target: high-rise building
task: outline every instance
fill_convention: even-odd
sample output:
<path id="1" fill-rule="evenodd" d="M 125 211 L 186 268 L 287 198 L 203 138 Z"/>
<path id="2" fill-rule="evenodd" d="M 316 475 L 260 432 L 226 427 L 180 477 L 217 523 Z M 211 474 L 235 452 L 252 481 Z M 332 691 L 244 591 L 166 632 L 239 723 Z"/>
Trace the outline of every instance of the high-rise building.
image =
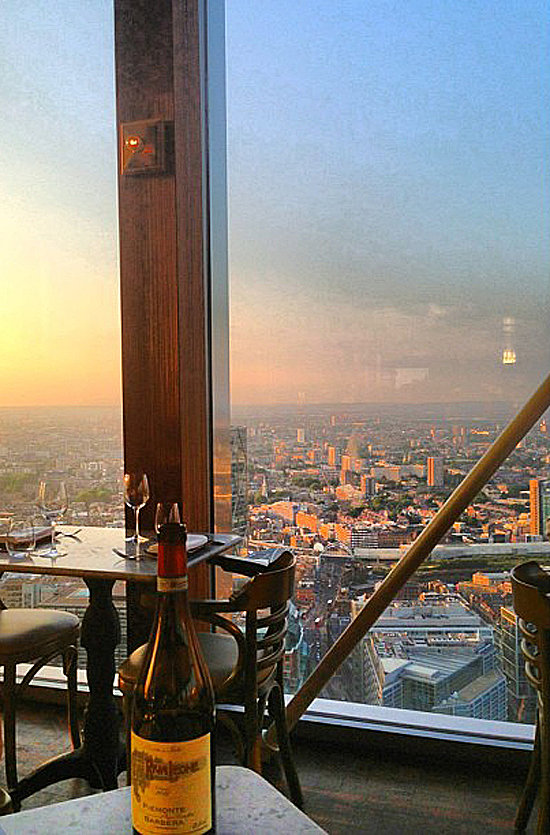
<path id="1" fill-rule="evenodd" d="M 361 475 L 360 486 L 361 491 L 365 497 L 368 497 L 374 495 L 376 491 L 376 482 L 374 478 L 365 474 Z"/>
<path id="2" fill-rule="evenodd" d="M 383 697 L 383 704 L 411 709 L 445 713 L 492 720 L 505 720 L 507 715 L 506 682 L 501 672 L 493 668 L 494 645 L 486 643 L 475 647 L 446 648 L 445 654 L 437 647 L 414 647 L 407 650 L 407 658 L 383 657 L 381 661 L 385 674 Z"/>
<path id="3" fill-rule="evenodd" d="M 521 649 L 521 636 L 515 612 L 511 608 L 501 607 L 500 612 L 500 623 L 497 632 L 497 643 L 500 656 L 500 667 L 505 677 L 508 696 L 508 720 L 514 721 L 534 722 L 536 713 L 536 695 L 535 691 L 528 681 L 525 674 L 525 661 Z"/>
<path id="4" fill-rule="evenodd" d="M 530 511 L 530 533 L 536 535 L 541 536 L 546 539 L 550 539 L 550 480 L 536 479 L 531 479 L 529 483 Z"/>
<path id="5" fill-rule="evenodd" d="M 348 454 L 343 454 L 341 458 L 341 468 L 342 472 L 350 471 L 352 467 L 352 457 Z"/>
<path id="6" fill-rule="evenodd" d="M 328 466 L 336 469 L 337 463 L 337 454 L 335 446 L 329 446 L 327 451 L 328 461 Z"/>
<path id="7" fill-rule="evenodd" d="M 232 495 L 232 528 L 234 532 L 242 536 L 246 535 L 248 512 L 248 466 L 247 443 L 247 430 L 245 426 L 232 426 L 231 431 L 231 473 Z"/>
<path id="8" fill-rule="evenodd" d="M 298 428 L 297 431 L 297 442 L 302 444 L 305 443 L 305 429 L 303 428 Z"/>
<path id="9" fill-rule="evenodd" d="M 446 699 L 431 708 L 431 712 L 496 721 L 507 721 L 507 700 L 506 679 L 499 671 L 493 670 L 475 679 L 460 690 L 454 692 Z"/>
<path id="10" fill-rule="evenodd" d="M 433 487 L 441 487 L 444 483 L 444 462 L 442 457 L 428 457 L 427 462 L 427 485 Z"/>

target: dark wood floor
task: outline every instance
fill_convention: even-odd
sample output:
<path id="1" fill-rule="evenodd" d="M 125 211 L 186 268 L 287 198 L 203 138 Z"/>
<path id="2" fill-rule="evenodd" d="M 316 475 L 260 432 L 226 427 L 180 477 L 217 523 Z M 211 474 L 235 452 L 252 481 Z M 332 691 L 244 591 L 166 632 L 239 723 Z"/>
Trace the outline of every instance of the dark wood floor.
<path id="1" fill-rule="evenodd" d="M 439 758 L 431 762 L 384 756 L 375 751 L 364 750 L 357 746 L 344 748 L 337 743 L 325 744 L 297 739 L 294 744 L 295 756 L 305 796 L 306 812 L 331 835 L 352 835 L 356 833 L 371 833 L 375 835 L 485 835 L 514 832 L 513 820 L 524 774 L 516 776 L 503 768 L 466 765 L 451 767 Z M 18 722 L 18 761 L 22 775 L 46 759 L 68 748 L 68 735 L 63 710 L 51 705 L 30 704 L 22 706 Z M 87 782 L 72 780 L 46 789 L 25 801 L 23 808 L 31 808 L 90 793 Z M 223 739 L 220 748 L 220 760 L 225 763 L 234 761 L 228 743 Z M 276 768 L 268 765 L 266 776 L 277 785 L 281 782 Z M 527 832 L 535 832 L 533 820 Z M 5 783 L 2 770 L 0 782 Z"/>

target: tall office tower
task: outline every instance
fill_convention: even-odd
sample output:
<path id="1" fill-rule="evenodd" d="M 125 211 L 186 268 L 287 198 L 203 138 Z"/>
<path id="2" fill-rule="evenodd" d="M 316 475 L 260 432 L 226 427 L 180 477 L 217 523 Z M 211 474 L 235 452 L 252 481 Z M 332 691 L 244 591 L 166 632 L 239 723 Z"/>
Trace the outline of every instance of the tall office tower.
<path id="1" fill-rule="evenodd" d="M 242 536 L 246 535 L 248 516 L 248 470 L 247 447 L 247 429 L 243 426 L 232 426 L 231 431 L 231 472 L 232 494 L 232 528 L 234 532 Z"/>
<path id="2" fill-rule="evenodd" d="M 444 462 L 442 457 L 428 457 L 427 462 L 427 485 L 431 487 L 441 487 L 444 483 Z"/>
<path id="3" fill-rule="evenodd" d="M 466 427 L 459 425 L 452 425 L 452 442 L 454 446 L 459 447 L 463 446 L 466 440 Z"/>
<path id="4" fill-rule="evenodd" d="M 305 443 L 305 429 L 303 428 L 298 428 L 297 431 L 297 442 L 300 443 Z"/>
<path id="5" fill-rule="evenodd" d="M 341 458 L 340 484 L 348 484 L 352 481 L 349 477 L 351 474 L 351 456 L 347 454 L 343 454 Z"/>
<path id="6" fill-rule="evenodd" d="M 361 491 L 365 497 L 368 497 L 374 495 L 376 491 L 376 483 L 374 477 L 363 474 L 361 476 L 360 487 Z"/>
<path id="7" fill-rule="evenodd" d="M 531 479 L 529 483 L 530 505 L 530 533 L 544 537 L 546 539 L 550 539 L 550 480 L 535 479 Z"/>
<path id="8" fill-rule="evenodd" d="M 337 457 L 336 448 L 332 446 L 329 446 L 327 451 L 328 455 L 328 466 L 336 469 L 337 463 Z"/>
<path id="9" fill-rule="evenodd" d="M 521 649 L 521 635 L 516 614 L 511 608 L 501 607 L 499 627 L 496 631 L 497 645 L 500 656 L 500 667 L 506 679 L 508 695 L 508 720 L 513 721 L 531 722 L 535 722 L 537 698 L 535 689 L 529 684 L 525 674 L 525 661 Z"/>

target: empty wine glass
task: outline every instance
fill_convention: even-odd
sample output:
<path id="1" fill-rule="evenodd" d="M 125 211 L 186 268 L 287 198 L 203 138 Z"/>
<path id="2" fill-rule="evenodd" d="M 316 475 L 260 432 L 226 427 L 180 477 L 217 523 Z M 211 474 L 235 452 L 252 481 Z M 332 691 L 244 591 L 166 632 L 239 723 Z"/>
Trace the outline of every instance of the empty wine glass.
<path id="1" fill-rule="evenodd" d="M 133 509 L 134 513 L 134 534 L 126 539 L 137 544 L 141 538 L 139 534 L 139 511 L 147 502 L 150 496 L 148 479 L 146 474 L 142 472 L 134 472 L 132 473 L 125 473 L 123 478 L 124 486 L 124 499 L 127 506 Z"/>
<path id="2" fill-rule="evenodd" d="M 155 520 L 155 530 L 158 534 L 161 526 L 167 523 L 177 523 L 181 522 L 180 511 L 178 503 L 163 502 L 159 502 L 156 507 Z"/>
<path id="3" fill-rule="evenodd" d="M 10 519 L 6 537 L 6 545 L 8 553 L 11 558 L 16 558 L 23 559 L 27 557 L 34 551 L 36 543 L 36 524 L 35 519 L 31 516 L 15 516 Z"/>
<path id="4" fill-rule="evenodd" d="M 65 513 L 68 507 L 68 500 L 66 486 L 64 482 L 56 479 L 41 481 L 38 489 L 37 506 L 43 515 L 51 525 L 51 544 L 50 549 L 44 556 L 54 557 L 65 556 L 67 552 L 58 550 L 55 538 L 56 532 L 56 523 Z"/>

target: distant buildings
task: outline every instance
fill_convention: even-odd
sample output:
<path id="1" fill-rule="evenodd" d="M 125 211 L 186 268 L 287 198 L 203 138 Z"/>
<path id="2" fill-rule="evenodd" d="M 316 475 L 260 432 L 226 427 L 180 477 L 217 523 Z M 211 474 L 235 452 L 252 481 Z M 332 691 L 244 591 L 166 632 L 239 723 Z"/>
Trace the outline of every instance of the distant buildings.
<path id="1" fill-rule="evenodd" d="M 376 491 L 376 482 L 374 477 L 363 474 L 360 480 L 360 489 L 365 499 L 374 495 Z"/>
<path id="2" fill-rule="evenodd" d="M 444 483 L 444 462 L 442 457 L 427 457 L 427 485 L 431 487 L 442 487 Z"/>
<path id="3" fill-rule="evenodd" d="M 478 615 L 460 603 L 451 600 L 447 603 L 434 605 L 415 602 L 394 605 L 386 609 L 372 628 L 372 634 L 380 641 L 389 645 L 405 641 L 411 643 L 421 641 L 425 643 L 430 641 L 441 646 L 466 645 L 493 639 L 493 628 Z"/>
<path id="4" fill-rule="evenodd" d="M 502 607 L 500 611 L 500 627 L 497 633 L 497 639 L 500 658 L 500 667 L 505 677 L 508 695 L 509 714 L 507 718 L 513 721 L 534 722 L 536 713 L 536 693 L 527 680 L 525 673 L 525 660 L 521 651 L 521 638 L 516 615 L 512 608 Z"/>
<path id="5" fill-rule="evenodd" d="M 531 479 L 529 483 L 530 517 L 530 534 L 540 536 L 545 539 L 550 539 L 550 480 L 542 479 Z"/>
<path id="6" fill-rule="evenodd" d="M 232 426 L 231 431 L 231 474 L 232 496 L 232 531 L 244 537 L 247 530 L 248 508 L 248 465 L 247 442 L 247 429 L 243 426 Z"/>
<path id="7" fill-rule="evenodd" d="M 439 648 L 433 647 L 414 647 L 407 651 L 405 658 L 382 658 L 382 664 L 386 673 L 383 695 L 383 704 L 387 706 L 493 720 L 505 721 L 507 717 L 506 684 L 504 676 L 495 669 L 495 657 L 494 646 L 488 641 L 476 647 Z"/>

